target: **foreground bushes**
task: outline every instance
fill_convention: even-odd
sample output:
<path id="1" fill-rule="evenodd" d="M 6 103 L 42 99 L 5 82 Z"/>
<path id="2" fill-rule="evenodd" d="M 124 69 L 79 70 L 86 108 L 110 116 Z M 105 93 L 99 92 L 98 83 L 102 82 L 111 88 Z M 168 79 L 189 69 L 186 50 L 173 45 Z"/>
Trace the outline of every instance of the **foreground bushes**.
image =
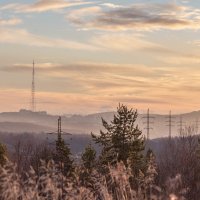
<path id="1" fill-rule="evenodd" d="M 121 163 L 117 163 L 117 165 L 108 167 L 108 174 L 103 176 L 98 171 L 94 170 L 91 172 L 90 177 L 87 181 L 88 184 L 83 184 L 80 178 L 83 169 L 76 167 L 73 177 L 67 178 L 59 171 L 57 165 L 52 161 L 46 163 L 42 161 L 40 166 L 38 176 L 32 168 L 28 171 L 24 177 L 23 177 L 17 173 L 16 167 L 12 162 L 7 162 L 4 166 L 0 168 L 0 199 L 3 200 L 70 200 L 80 200 L 84 199 L 93 200 L 143 200 L 151 199 L 160 200 L 165 200 L 169 199 L 174 200 L 181 200 L 186 199 L 183 197 L 186 190 L 182 188 L 181 176 L 179 175 L 172 179 L 167 180 L 166 187 L 162 189 L 155 185 L 148 184 L 148 179 L 140 184 L 137 190 L 133 190 L 130 184 L 131 172 Z"/>

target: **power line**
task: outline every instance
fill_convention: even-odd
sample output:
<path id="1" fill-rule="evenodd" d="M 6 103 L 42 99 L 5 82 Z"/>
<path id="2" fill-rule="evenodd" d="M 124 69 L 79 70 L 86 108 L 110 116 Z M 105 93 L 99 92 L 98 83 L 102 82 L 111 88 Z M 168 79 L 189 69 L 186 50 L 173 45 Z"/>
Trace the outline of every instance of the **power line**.
<path id="1" fill-rule="evenodd" d="M 31 108 L 32 112 L 35 112 L 36 108 L 35 103 L 35 63 L 33 59 L 32 77 L 32 81 L 31 96 Z"/>
<path id="2" fill-rule="evenodd" d="M 196 121 L 194 122 L 195 124 L 195 133 L 198 134 L 200 121 L 199 122 L 199 118 L 196 118 Z"/>
<path id="3" fill-rule="evenodd" d="M 61 142 L 62 136 L 63 135 L 73 135 L 69 133 L 67 133 L 62 131 L 62 126 L 61 122 L 62 122 L 61 116 L 59 116 L 58 119 L 58 123 L 57 132 L 46 133 L 49 134 L 57 134 L 58 139 L 56 140 L 58 141 L 60 140 Z M 64 163 L 61 157 L 58 155 L 59 156 L 58 159 L 59 157 L 59 162 L 61 162 L 60 166 L 59 164 L 61 171 L 65 170 L 64 169 Z M 62 191 L 63 193 L 63 173 L 62 173 L 62 177 L 61 182 L 62 186 L 61 184 Z M 48 140 L 48 138 L 47 136 L 47 142 L 49 146 Z M 56 147 L 56 152 L 57 150 L 57 145 Z"/>
<path id="4" fill-rule="evenodd" d="M 179 130 L 178 128 L 180 136 L 184 135 L 183 134 L 183 126 L 185 123 L 183 120 L 182 115 L 180 115 L 180 118 L 178 122 Z"/>
<path id="5" fill-rule="evenodd" d="M 58 119 L 57 131 L 55 132 L 46 133 L 49 135 L 57 134 L 57 137 L 60 138 L 63 136 L 61 135 L 73 135 L 71 133 L 63 132 L 62 129 L 62 123 L 61 125 L 62 121 L 61 116 L 59 116 Z M 48 141 L 48 137 L 47 135 L 47 139 Z"/>
<path id="6" fill-rule="evenodd" d="M 169 128 L 169 137 L 171 140 L 172 132 L 172 126 L 174 126 L 174 123 L 173 125 L 174 121 L 172 121 L 172 119 L 176 118 L 172 116 L 171 111 L 170 111 L 168 116 L 166 118 L 169 120 L 165 122 L 169 123 L 167 125 Z"/>
<path id="7" fill-rule="evenodd" d="M 143 117 L 143 119 L 146 119 L 146 122 L 142 122 L 147 125 L 146 126 L 144 129 L 148 130 L 147 131 L 146 135 L 147 133 L 147 140 L 151 139 L 150 138 L 150 130 L 154 130 L 152 129 L 154 128 L 150 127 L 151 126 L 149 125 L 154 123 L 150 120 L 156 118 L 151 116 L 150 117 L 150 112 L 148 108 L 147 112 L 146 117 Z"/>

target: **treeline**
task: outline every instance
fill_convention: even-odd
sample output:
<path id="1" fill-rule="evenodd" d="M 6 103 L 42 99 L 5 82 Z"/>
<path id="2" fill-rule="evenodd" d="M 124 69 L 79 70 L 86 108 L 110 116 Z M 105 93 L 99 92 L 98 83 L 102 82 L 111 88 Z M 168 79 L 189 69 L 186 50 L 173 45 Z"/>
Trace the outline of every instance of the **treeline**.
<path id="1" fill-rule="evenodd" d="M 70 147 L 64 140 L 61 134 L 58 134 L 55 145 L 51 146 L 45 142 L 39 143 L 32 146 L 31 143 L 18 141 L 8 153 L 4 144 L 0 145 L 0 200 L 29 199 L 74 199 L 93 199 L 104 200 L 111 199 L 115 200 L 132 199 L 144 200 L 149 199 L 179 199 L 198 200 L 200 196 L 200 145 L 192 127 L 186 127 L 182 132 L 181 137 L 161 139 L 159 145 L 146 140 L 136 123 L 138 114 L 136 110 L 129 109 L 124 105 L 119 105 L 117 112 L 112 121 L 108 122 L 102 119 L 104 130 L 100 131 L 100 135 L 91 134 L 91 138 L 93 142 L 100 145 L 101 151 L 97 153 L 92 142 L 86 146 L 78 162 L 72 153 Z"/>

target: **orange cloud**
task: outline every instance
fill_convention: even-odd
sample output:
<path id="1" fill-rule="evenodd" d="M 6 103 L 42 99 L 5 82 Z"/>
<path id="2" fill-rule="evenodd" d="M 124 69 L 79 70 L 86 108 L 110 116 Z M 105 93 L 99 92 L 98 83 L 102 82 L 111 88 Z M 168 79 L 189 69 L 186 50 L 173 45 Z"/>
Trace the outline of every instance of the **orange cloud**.
<path id="1" fill-rule="evenodd" d="M 75 114 L 83 114 L 85 115 L 90 113 L 103 112 L 108 111 L 115 110 L 119 102 L 123 103 L 140 111 L 144 111 L 148 108 L 157 113 L 167 113 L 169 109 L 172 109 L 174 113 L 180 113 L 187 112 L 193 110 L 199 110 L 199 104 L 198 100 L 193 99 L 193 102 L 187 98 L 182 98 L 182 96 L 178 102 L 178 98 L 175 102 L 172 95 L 168 94 L 162 95 L 165 100 L 161 100 L 157 98 L 153 98 L 148 96 L 138 98 L 133 94 L 128 96 L 116 95 L 111 96 L 99 94 L 94 95 L 82 94 L 67 93 L 51 92 L 36 92 L 36 105 L 37 111 L 41 111 L 45 110 L 50 113 L 57 114 L 64 114 L 68 113 Z M 23 108 L 30 109 L 30 101 L 29 103 L 30 95 L 30 90 L 18 90 L 10 88 L 11 89 L 6 89 L 0 89 L 2 97 L 0 100 L 0 111 L 3 112 L 10 111 L 8 112 L 17 111 Z M 181 104 L 179 103 L 181 99 Z"/>
<path id="2" fill-rule="evenodd" d="M 1 10 L 10 10 L 8 9 L 14 10 L 17 12 L 39 12 L 54 11 L 65 8 L 81 5 L 87 4 L 90 2 L 84 2 L 80 0 L 71 1 L 59 0 L 38 0 L 38 1 L 32 4 L 15 4 L 17 3 L 12 4 L 8 4 L 1 7 Z"/>

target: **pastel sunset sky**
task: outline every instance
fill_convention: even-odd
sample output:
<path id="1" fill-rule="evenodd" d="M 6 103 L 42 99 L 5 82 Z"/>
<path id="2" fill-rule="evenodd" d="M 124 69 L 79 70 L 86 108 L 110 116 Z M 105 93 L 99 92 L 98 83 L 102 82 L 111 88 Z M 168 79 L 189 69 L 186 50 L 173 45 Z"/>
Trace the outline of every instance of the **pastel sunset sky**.
<path id="1" fill-rule="evenodd" d="M 33 59 L 35 60 L 36 74 L 36 94 L 37 110 L 46 110 L 50 113 L 74 113 L 85 114 L 115 110 L 119 102 L 126 104 L 142 112 L 149 108 L 155 113 L 167 113 L 170 109 L 177 113 L 200 110 L 200 0 L 194 0 L 90 0 L 71 0 L 0 0 L 0 112 L 9 111 L 17 111 L 22 108 L 29 109 L 31 93 L 31 76 Z"/>

